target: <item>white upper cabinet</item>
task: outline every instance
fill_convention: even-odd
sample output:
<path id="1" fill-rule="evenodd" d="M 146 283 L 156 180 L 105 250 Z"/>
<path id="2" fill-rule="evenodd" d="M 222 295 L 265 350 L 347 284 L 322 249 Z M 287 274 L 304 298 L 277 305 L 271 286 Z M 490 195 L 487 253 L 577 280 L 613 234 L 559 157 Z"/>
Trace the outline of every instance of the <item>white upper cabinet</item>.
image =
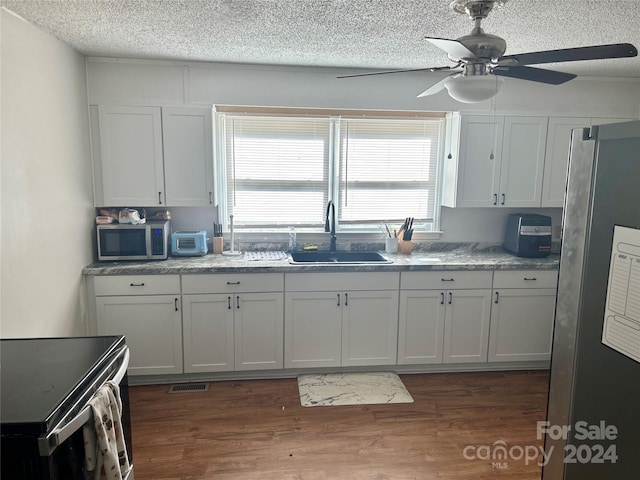
<path id="1" fill-rule="evenodd" d="M 164 203 L 164 185 L 161 114 L 160 108 L 150 107 L 98 106 L 100 156 L 101 162 L 95 173 L 101 172 L 100 178 L 96 178 L 96 182 L 100 182 L 100 188 L 96 188 L 96 193 L 102 190 L 103 202 L 96 198 L 96 206 L 155 206 Z"/>
<path id="2" fill-rule="evenodd" d="M 204 206 L 213 204 L 213 161 L 212 120 L 211 109 L 203 108 L 162 108 L 164 164 L 164 169 L 166 192 L 166 203 L 170 206 Z"/>
<path id="3" fill-rule="evenodd" d="M 564 118 L 550 118 L 548 124 L 547 145 L 543 182 L 542 207 L 563 207 L 571 135 L 572 129 L 589 126 L 590 118 L 568 117 Z"/>
<path id="4" fill-rule="evenodd" d="M 571 135 L 573 129 L 596 125 L 623 122 L 629 119 L 603 118 L 563 117 L 550 117 L 548 123 L 547 142 L 544 169 L 541 207 L 562 207 L 564 201 Z"/>
<path id="5" fill-rule="evenodd" d="M 472 116 L 455 116 L 450 119 L 453 124 L 448 132 L 451 136 L 445 152 L 443 205 L 451 207 L 540 207 L 547 126 L 547 117 Z M 454 123 L 459 122 L 459 127 Z"/>
<path id="6" fill-rule="evenodd" d="M 505 117 L 499 194 L 498 205 L 509 207 L 539 207 L 541 202 L 543 173 L 548 119 L 544 117 Z"/>
<path id="7" fill-rule="evenodd" d="M 199 108 L 120 106 L 97 106 L 97 115 L 92 111 L 92 120 L 94 148 L 95 188 L 95 206 L 205 206 L 213 204 L 213 160 L 211 108 Z"/>

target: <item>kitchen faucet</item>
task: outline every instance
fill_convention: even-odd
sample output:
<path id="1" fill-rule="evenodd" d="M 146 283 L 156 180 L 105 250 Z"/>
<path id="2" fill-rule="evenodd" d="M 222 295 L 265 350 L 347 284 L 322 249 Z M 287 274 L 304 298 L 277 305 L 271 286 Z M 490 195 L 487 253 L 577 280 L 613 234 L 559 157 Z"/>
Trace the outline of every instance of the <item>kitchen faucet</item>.
<path id="1" fill-rule="evenodd" d="M 335 206 L 333 201 L 329 200 L 327 206 L 325 222 L 325 232 L 329 233 L 331 234 L 330 245 L 330 252 L 335 252 L 337 248 L 336 245 L 335 220 Z M 331 217 L 329 217 L 330 211 L 331 213 Z"/>

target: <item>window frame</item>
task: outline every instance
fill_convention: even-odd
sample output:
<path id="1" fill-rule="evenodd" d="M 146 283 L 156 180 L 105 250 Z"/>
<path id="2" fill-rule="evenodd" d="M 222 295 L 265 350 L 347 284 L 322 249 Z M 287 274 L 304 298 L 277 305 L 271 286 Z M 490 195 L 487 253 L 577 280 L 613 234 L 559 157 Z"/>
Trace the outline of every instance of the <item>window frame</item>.
<path id="1" fill-rule="evenodd" d="M 260 108 L 244 109 L 237 107 L 229 107 L 222 109 L 214 107 L 214 127 L 216 186 L 216 195 L 219 221 L 227 229 L 229 225 L 229 213 L 227 197 L 227 171 L 225 125 L 228 117 L 239 116 L 309 117 L 314 116 L 328 119 L 330 123 L 329 153 L 326 182 L 326 200 L 333 200 L 338 208 L 340 197 L 340 129 L 342 120 L 400 120 L 433 121 L 439 123 L 438 144 L 436 156 L 435 177 L 435 192 L 433 218 L 432 222 L 416 223 L 415 228 L 418 237 L 432 237 L 440 234 L 440 222 L 442 201 L 443 157 L 446 133 L 445 113 L 431 112 L 384 112 L 313 110 L 292 108 L 278 109 L 264 109 Z M 260 232 L 287 233 L 293 225 L 299 232 L 319 233 L 324 231 L 324 220 L 321 225 L 287 224 L 235 225 L 236 230 L 245 233 Z M 385 223 L 384 219 L 366 224 L 339 221 L 340 213 L 336 211 L 336 231 L 342 234 L 380 233 L 380 223 Z M 404 182 L 393 182 L 400 184 Z"/>

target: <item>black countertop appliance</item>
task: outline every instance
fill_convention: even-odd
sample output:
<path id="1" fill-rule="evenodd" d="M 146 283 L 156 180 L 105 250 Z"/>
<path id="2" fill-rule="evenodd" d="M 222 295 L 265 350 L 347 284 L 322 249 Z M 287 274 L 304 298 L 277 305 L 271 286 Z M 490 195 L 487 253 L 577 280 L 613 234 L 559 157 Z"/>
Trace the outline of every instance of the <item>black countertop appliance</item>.
<path id="1" fill-rule="evenodd" d="M 537 214 L 519 214 L 517 213 L 508 215 L 507 225 L 505 233 L 504 248 L 509 252 L 520 257 L 538 258 L 549 256 L 551 249 L 551 242 L 552 234 L 551 217 Z"/>
<path id="2" fill-rule="evenodd" d="M 122 403 L 122 427 L 129 458 L 132 463 L 130 421 L 127 370 L 130 355 L 123 336 L 92 337 L 8 339 L 0 340 L 0 356 L 1 360 L 0 381 L 1 457 L 0 478 L 27 480 L 68 480 L 85 479 L 82 426 L 93 417 L 88 402 L 107 380 L 119 384 Z M 133 468 L 124 478 L 133 478 Z"/>

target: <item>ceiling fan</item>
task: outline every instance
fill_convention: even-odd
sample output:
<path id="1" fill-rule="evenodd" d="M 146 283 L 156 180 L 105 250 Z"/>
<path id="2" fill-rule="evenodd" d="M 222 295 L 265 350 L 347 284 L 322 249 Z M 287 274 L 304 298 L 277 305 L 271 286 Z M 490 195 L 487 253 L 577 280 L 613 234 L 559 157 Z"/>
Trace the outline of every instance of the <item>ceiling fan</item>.
<path id="1" fill-rule="evenodd" d="M 396 73 L 425 71 L 429 72 L 450 71 L 449 75 L 418 95 L 422 97 L 435 94 L 446 88 L 454 99 L 468 103 L 472 103 L 487 100 L 496 94 L 503 80 L 499 77 L 508 77 L 554 85 L 559 85 L 573 79 L 578 75 L 534 67 L 529 65 L 587 60 L 633 57 L 637 56 L 637 48 L 629 43 L 601 45 L 534 52 L 505 56 L 506 41 L 499 36 L 487 33 L 481 28 L 481 22 L 491 11 L 494 7 L 501 7 L 509 0 L 453 0 L 450 6 L 455 12 L 466 14 L 476 23 L 471 33 L 454 40 L 430 37 L 425 37 L 428 42 L 446 52 L 454 66 L 448 66 L 385 71 L 341 76 L 337 78 L 345 78 Z"/>

